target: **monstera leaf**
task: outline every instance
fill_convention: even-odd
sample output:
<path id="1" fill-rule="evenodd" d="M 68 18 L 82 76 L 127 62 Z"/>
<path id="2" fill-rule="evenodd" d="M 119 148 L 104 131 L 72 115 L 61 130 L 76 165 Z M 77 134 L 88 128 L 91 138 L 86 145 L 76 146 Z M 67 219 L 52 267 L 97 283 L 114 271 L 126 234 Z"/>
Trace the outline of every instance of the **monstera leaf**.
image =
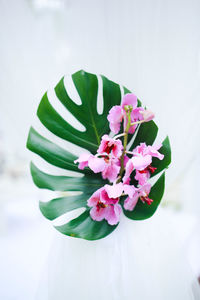
<path id="1" fill-rule="evenodd" d="M 47 219 L 52 220 L 70 211 L 80 208 L 85 208 L 84 212 L 80 215 L 72 220 L 60 226 L 54 226 L 57 230 L 66 235 L 89 240 L 94 240 L 102 238 L 111 233 L 118 225 L 112 226 L 108 224 L 106 220 L 98 222 L 91 219 L 87 205 L 87 201 L 94 191 L 103 186 L 107 182 L 103 180 L 99 174 L 94 174 L 88 167 L 81 171 L 74 162 L 77 157 L 65 149 L 57 145 L 53 142 L 40 135 L 35 129 L 31 127 L 29 133 L 27 144 L 27 148 L 37 154 L 49 163 L 60 168 L 81 173 L 82 177 L 57 176 L 44 173 L 31 162 L 31 172 L 34 183 L 40 188 L 55 191 L 69 191 L 80 192 L 72 196 L 65 196 L 53 199 L 47 202 L 40 202 L 40 209 L 42 213 Z M 120 104 L 122 96 L 121 90 L 119 85 L 102 76 L 101 77 L 103 89 L 103 110 L 102 114 L 98 114 L 97 105 L 99 82 L 97 76 L 93 74 L 82 71 L 78 71 L 72 75 L 72 80 L 81 100 L 80 106 L 70 98 L 64 83 L 63 77 L 54 89 L 58 100 L 63 104 L 63 110 L 66 109 L 86 128 L 84 132 L 76 129 L 68 122 L 62 118 L 49 101 L 47 93 L 45 93 L 38 107 L 37 115 L 42 124 L 50 131 L 57 136 L 65 140 L 81 147 L 95 154 L 98 148 L 100 141 L 102 135 L 110 132 L 107 117 L 108 113 L 112 106 Z M 150 196 L 155 200 L 151 206 L 144 204 L 139 201 L 133 212 L 123 210 L 125 214 L 129 219 L 140 220 L 148 218 L 156 211 L 162 197 L 164 189 L 164 172 L 159 178 L 152 188 Z M 152 144 L 156 137 L 158 129 L 155 122 L 151 121 L 147 123 L 141 124 L 135 136 L 134 141 L 130 140 L 130 149 L 132 149 L 141 142 Z M 171 152 L 168 138 L 166 138 L 160 151 L 165 155 L 164 159 L 161 161 L 155 159 L 154 164 L 157 168 L 156 174 L 160 173 L 169 165 L 171 158 Z M 127 88 L 123 88 L 123 94 L 129 92 Z"/>

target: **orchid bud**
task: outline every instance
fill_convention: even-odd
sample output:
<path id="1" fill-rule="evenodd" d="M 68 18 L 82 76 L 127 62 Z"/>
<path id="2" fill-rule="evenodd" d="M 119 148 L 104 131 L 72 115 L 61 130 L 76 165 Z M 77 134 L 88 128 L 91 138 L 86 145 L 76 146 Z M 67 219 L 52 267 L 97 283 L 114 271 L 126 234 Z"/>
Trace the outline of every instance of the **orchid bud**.
<path id="1" fill-rule="evenodd" d="M 132 111 L 133 110 L 133 106 L 131 105 L 125 105 L 124 108 L 127 113 Z"/>

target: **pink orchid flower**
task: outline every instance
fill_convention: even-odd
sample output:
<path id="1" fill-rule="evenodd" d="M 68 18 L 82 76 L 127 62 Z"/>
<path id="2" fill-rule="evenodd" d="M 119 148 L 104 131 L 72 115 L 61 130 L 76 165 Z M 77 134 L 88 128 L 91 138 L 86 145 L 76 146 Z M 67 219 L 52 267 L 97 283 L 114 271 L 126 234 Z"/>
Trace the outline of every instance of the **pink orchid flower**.
<path id="1" fill-rule="evenodd" d="M 131 116 L 131 123 L 133 123 L 139 121 L 144 120 L 144 122 L 148 122 L 154 118 L 154 114 L 152 112 L 141 107 L 137 107 L 137 96 L 132 93 L 125 94 L 122 100 L 122 104 L 117 106 L 112 107 L 107 118 L 109 122 L 111 131 L 115 133 L 116 135 L 119 131 L 122 120 L 124 120 L 124 131 L 127 125 L 127 117 L 125 108 L 126 106 L 130 106 L 132 107 Z M 129 129 L 129 133 L 134 133 L 135 130 L 137 126 L 137 124 L 133 124 Z"/>
<path id="2" fill-rule="evenodd" d="M 123 180 L 124 183 L 129 181 L 131 179 L 129 179 L 131 174 L 134 169 L 136 170 L 136 175 L 135 179 L 139 180 L 139 184 L 143 185 L 147 180 L 150 176 L 150 173 L 152 173 L 156 170 L 151 165 L 152 161 L 152 157 L 156 157 L 161 160 L 165 157 L 165 156 L 157 151 L 161 148 L 162 144 L 155 146 L 148 146 L 144 143 L 142 143 L 134 149 L 132 153 L 133 153 L 133 157 L 128 161 L 126 168 L 125 174 Z"/>
<path id="3" fill-rule="evenodd" d="M 74 161 L 74 163 L 79 163 L 78 168 L 82 170 L 86 167 L 88 166 L 88 161 L 89 159 L 92 155 L 89 153 L 82 153 L 77 160 Z"/>
<path id="4" fill-rule="evenodd" d="M 105 136 L 102 136 L 101 142 L 99 147 L 97 151 L 100 154 L 105 154 L 103 153 L 112 154 L 114 157 L 119 158 L 122 154 L 123 146 L 121 140 L 117 139 L 116 140 L 111 138 L 107 135 L 103 135 Z"/>
<path id="5" fill-rule="evenodd" d="M 142 114 L 144 120 L 147 122 L 153 119 L 155 116 L 153 112 L 149 110 L 144 110 L 139 112 Z"/>
<path id="6" fill-rule="evenodd" d="M 141 107 L 136 107 L 136 108 L 132 110 L 131 115 L 131 123 L 134 123 L 138 121 L 144 120 L 142 113 L 142 111 L 143 111 L 145 110 Z M 135 124 L 131 126 L 130 127 L 128 132 L 131 134 L 133 134 L 135 131 L 138 125 L 139 124 Z M 124 118 L 124 131 L 125 131 L 127 124 L 127 118 L 128 117 Z"/>
<path id="7" fill-rule="evenodd" d="M 104 219 L 106 219 L 109 225 L 116 225 L 119 221 L 122 209 L 120 205 L 118 204 L 119 200 L 119 198 L 109 198 L 109 197 L 104 187 L 103 187 L 94 192 L 93 194 L 88 200 L 88 206 L 93 208 L 90 211 L 90 215 L 92 219 L 97 221 L 101 221 Z"/>
<path id="8" fill-rule="evenodd" d="M 118 175 L 120 171 L 120 168 L 119 159 L 111 158 L 108 156 L 104 158 L 105 164 L 104 170 L 102 171 L 102 175 L 103 179 L 107 179 L 111 182 L 114 182 L 117 178 Z"/>
<path id="9" fill-rule="evenodd" d="M 140 187 L 139 190 L 139 195 L 140 199 L 144 204 L 145 202 L 149 205 L 154 201 L 148 197 L 149 194 L 151 189 L 151 185 L 150 183 L 146 183 L 146 184 Z"/>
<path id="10" fill-rule="evenodd" d="M 111 185 L 105 185 L 105 189 L 109 197 L 120 197 L 124 191 L 125 196 L 127 194 L 128 196 L 126 200 L 125 201 L 125 209 L 127 209 L 132 210 L 136 204 L 139 197 L 138 190 L 134 185 L 124 184 L 121 181 L 120 183 Z"/>
<path id="11" fill-rule="evenodd" d="M 139 185 L 144 185 L 150 177 L 150 175 L 154 173 L 157 168 L 153 167 L 150 165 L 148 166 L 143 170 L 136 170 L 135 180 L 136 179 L 138 181 Z"/>
<path id="12" fill-rule="evenodd" d="M 144 203 L 146 202 L 149 205 L 154 201 L 148 197 L 149 194 L 151 189 L 151 185 L 148 183 L 146 183 L 146 184 L 136 189 L 132 197 L 130 196 L 128 196 L 124 202 L 124 208 L 127 210 L 132 211 L 135 207 L 139 199 Z"/>
<path id="13" fill-rule="evenodd" d="M 135 207 L 137 203 L 139 198 L 139 193 L 138 195 L 137 189 L 131 198 L 129 195 L 124 202 L 124 208 L 127 210 L 132 211 Z"/>
<path id="14" fill-rule="evenodd" d="M 137 156 L 141 156 L 150 155 L 153 157 L 156 157 L 160 159 L 161 161 L 164 157 L 165 156 L 157 151 L 162 147 L 162 144 L 151 146 L 147 146 L 146 143 L 140 143 L 140 145 L 136 147 L 133 151 L 133 154 Z"/>
<path id="15" fill-rule="evenodd" d="M 134 94 L 130 93 L 124 96 L 122 101 L 122 105 L 121 105 L 124 110 L 124 115 L 126 116 L 125 112 L 125 109 L 124 109 L 126 105 L 132 106 L 131 119 L 131 123 L 137 122 L 138 121 L 142 121 L 147 122 L 153 119 L 156 116 L 149 110 L 145 110 L 145 109 L 141 107 L 137 107 L 137 98 Z M 131 126 L 129 130 L 129 133 L 134 133 L 136 128 L 137 128 L 137 124 L 135 124 Z M 127 117 L 126 117 L 124 119 L 124 131 L 127 125 Z"/>
<path id="16" fill-rule="evenodd" d="M 116 183 L 112 185 L 108 185 L 108 184 L 105 185 L 105 189 L 107 193 L 110 198 L 117 198 L 121 196 L 123 192 L 123 183 L 121 182 L 117 184 Z"/>
<path id="17" fill-rule="evenodd" d="M 83 169 L 88 166 L 94 173 L 97 173 L 102 172 L 102 175 L 103 179 L 107 179 L 111 182 L 115 181 L 119 173 L 120 169 L 120 164 L 119 159 L 112 157 L 108 155 L 104 155 L 100 158 L 88 153 L 82 153 L 78 159 L 73 162 L 75 163 L 79 163 L 78 167 L 79 169 Z"/>
<path id="18" fill-rule="evenodd" d="M 133 122 L 140 116 L 142 120 L 143 118 L 143 116 L 139 113 L 140 109 L 143 110 L 143 108 L 136 108 L 137 106 L 137 99 L 136 95 L 130 93 L 123 96 L 122 103 L 120 106 L 116 106 L 112 107 L 107 118 L 110 124 L 110 129 L 116 134 L 119 132 L 121 123 L 124 118 L 124 128 L 126 128 L 127 122 L 127 117 L 125 109 L 125 106 L 132 106 L 131 119 L 132 123 Z M 137 125 L 135 125 L 131 127 L 129 131 L 131 133 L 133 133 Z"/>
<path id="19" fill-rule="evenodd" d="M 124 113 L 123 109 L 121 108 L 123 107 L 116 105 L 118 106 L 114 106 L 110 109 L 109 114 L 107 118 L 109 122 L 110 128 L 110 130 L 116 134 L 119 132 L 121 123 L 123 119 Z"/>
<path id="20" fill-rule="evenodd" d="M 164 158 L 164 155 L 158 152 L 158 151 L 162 146 L 162 144 L 158 144 L 160 145 L 150 146 L 149 145 L 147 151 L 152 157 L 156 157 L 161 160 Z"/>
<path id="21" fill-rule="evenodd" d="M 79 163 L 78 167 L 79 169 L 83 169 L 88 166 L 94 173 L 98 173 L 103 171 L 105 168 L 105 161 L 91 154 L 87 153 L 82 153 L 78 159 L 73 162 L 75 163 Z"/>
<path id="22" fill-rule="evenodd" d="M 127 118 L 125 110 L 125 106 L 132 106 L 131 119 L 131 123 L 143 120 L 144 118 L 142 112 L 145 110 L 141 107 L 137 107 L 137 96 L 132 93 L 127 93 L 129 94 L 124 95 L 122 102 L 122 107 L 124 110 L 124 131 L 127 125 Z M 136 128 L 137 128 L 137 124 L 133 125 L 129 128 L 129 133 L 134 133 Z"/>
<path id="23" fill-rule="evenodd" d="M 128 196 L 132 197 L 135 192 L 136 189 L 134 185 L 124 184 L 121 182 L 119 183 L 115 183 L 112 185 L 105 185 L 105 189 L 107 193 L 110 198 L 116 198 L 120 197 L 123 193 L 128 195 Z"/>

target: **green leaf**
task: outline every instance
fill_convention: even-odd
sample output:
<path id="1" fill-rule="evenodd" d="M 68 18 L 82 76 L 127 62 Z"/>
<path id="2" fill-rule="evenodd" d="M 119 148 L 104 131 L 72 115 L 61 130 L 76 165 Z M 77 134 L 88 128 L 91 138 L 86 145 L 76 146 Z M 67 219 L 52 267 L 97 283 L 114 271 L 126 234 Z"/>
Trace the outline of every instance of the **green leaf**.
<path id="1" fill-rule="evenodd" d="M 102 179 L 91 176 L 86 175 L 82 178 L 78 178 L 65 176 L 55 176 L 47 174 L 38 169 L 32 162 L 31 165 L 31 172 L 34 183 L 40 188 L 49 189 L 55 191 L 80 191 L 84 194 L 79 195 L 63 197 L 54 199 L 48 202 L 40 202 L 40 209 L 43 215 L 48 219 L 52 220 L 60 216 L 65 213 L 80 207 L 87 207 L 87 201 L 93 192 L 102 187 L 105 183 Z M 62 233 L 73 237 L 77 237 L 89 240 L 94 240 L 102 238 L 106 236 L 112 232 L 118 225 L 113 226 L 109 225 L 106 221 L 97 222 L 92 220 L 89 214 L 89 210 L 88 209 L 78 217 L 71 221 L 61 226 L 55 226 L 56 229 Z"/>
<path id="2" fill-rule="evenodd" d="M 106 220 L 100 221 L 102 222 L 97 222 L 91 219 L 88 209 L 84 212 L 80 216 L 65 224 L 61 226 L 55 226 L 56 229 L 62 233 L 69 236 L 86 239 L 87 240 L 95 240 L 100 239 L 106 236 L 112 232 L 119 225 L 110 226 L 107 222 Z"/>
<path id="3" fill-rule="evenodd" d="M 159 205 L 163 195 L 165 186 L 165 173 L 163 173 L 156 182 L 151 189 L 149 196 L 149 198 L 153 200 L 152 204 L 150 205 L 149 205 L 146 203 L 144 203 L 139 199 L 133 211 L 130 211 L 123 209 L 124 210 L 124 214 L 129 218 L 135 220 L 143 220 L 149 218 L 154 214 L 156 210 Z"/>
<path id="4" fill-rule="evenodd" d="M 171 149 L 169 140 L 168 135 L 162 143 L 162 147 L 159 150 L 160 153 L 164 155 L 164 156 L 163 160 L 159 160 L 159 159 L 154 157 L 152 160 L 152 166 L 157 168 L 157 170 L 150 176 L 152 177 L 156 175 L 166 168 L 168 167 L 171 162 Z"/>
<path id="5" fill-rule="evenodd" d="M 47 219 L 52 220 L 64 214 L 65 213 L 75 209 L 83 207 L 87 207 L 88 194 L 87 193 L 79 195 L 62 197 L 54 199 L 48 202 L 44 202 L 40 201 L 39 206 L 40 204 L 40 209 L 42 213 Z"/>
<path id="6" fill-rule="evenodd" d="M 96 139 L 96 136 L 92 130 L 91 129 L 91 133 L 93 140 L 91 140 L 86 132 L 82 132 L 74 128 L 66 121 L 59 115 L 50 103 L 47 94 L 47 92 L 43 97 L 39 105 L 38 109 L 37 114 L 40 120 L 46 128 L 59 137 L 87 149 L 92 152 L 96 152 L 98 144 L 96 142 L 95 144 L 94 136 Z M 77 114 L 79 110 L 77 108 Z"/>
<path id="7" fill-rule="evenodd" d="M 73 82 L 81 100 L 81 104 L 77 105 L 69 96 L 66 88 L 64 84 L 64 78 L 62 78 L 55 88 L 56 96 L 63 106 L 63 109 L 67 109 L 85 128 L 84 132 L 76 129 L 66 120 L 62 118 L 52 105 L 49 100 L 47 93 L 44 94 L 37 110 L 37 115 L 44 126 L 53 133 L 59 137 L 83 148 L 94 154 L 97 151 L 100 141 L 102 135 L 110 132 L 107 116 L 109 111 L 113 105 L 119 105 L 121 101 L 121 93 L 120 86 L 104 76 L 101 76 L 103 85 L 103 114 L 99 115 L 97 111 L 98 81 L 96 74 L 87 73 L 81 70 L 72 75 Z M 31 172 L 34 183 L 40 188 L 56 191 L 82 191 L 81 195 L 57 198 L 44 203 L 40 201 L 40 207 L 41 211 L 46 218 L 52 220 L 71 210 L 81 207 L 87 207 L 87 200 L 92 194 L 95 191 L 106 183 L 99 174 L 97 175 L 87 168 L 80 170 L 74 162 L 76 156 L 40 135 L 35 129 L 31 128 L 29 134 L 27 142 L 27 148 L 35 153 L 51 164 L 61 168 L 86 174 L 82 177 L 54 176 L 43 172 L 36 167 L 32 162 L 31 167 Z M 96 238 L 100 238 L 107 235 L 117 227 L 112 226 L 106 222 L 94 222 L 88 214 L 87 220 L 91 220 L 91 229 L 87 228 L 89 238 L 91 234 L 91 230 L 100 231 L 96 233 Z M 79 236 L 87 239 L 83 234 Z M 66 225 L 68 229 L 72 226 Z M 67 236 L 71 234 L 66 231 Z M 102 224 L 104 229 L 100 229 Z"/>
<path id="8" fill-rule="evenodd" d="M 58 167 L 69 170 L 85 173 L 93 173 L 88 169 L 82 170 L 78 169 L 78 165 L 74 164 L 74 160 L 78 159 L 77 158 L 77 157 L 69 152 L 62 148 L 45 138 L 40 135 L 35 129 L 31 127 L 30 129 L 28 138 L 27 143 L 27 148 L 40 156 L 48 162 Z"/>
<path id="9" fill-rule="evenodd" d="M 50 175 L 40 170 L 32 163 L 31 164 L 31 174 L 34 182 L 37 187 L 44 189 L 48 189 L 54 191 L 81 191 L 87 194 L 91 194 L 96 190 L 102 187 L 105 183 L 100 177 L 101 176 L 93 175 L 86 175 L 82 177 L 78 177 L 60 176 Z"/>
<path id="10" fill-rule="evenodd" d="M 59 197 L 46 202 L 40 202 L 40 209 L 42 213 L 47 219 L 52 220 L 62 215 L 75 209 L 83 207 L 87 210 L 78 217 L 67 223 L 61 226 L 55 228 L 66 235 L 82 238 L 90 240 L 103 238 L 114 230 L 117 227 L 109 225 L 107 221 L 97 222 L 91 219 L 87 205 L 87 201 L 93 193 L 95 191 L 105 185 L 108 181 L 104 181 L 99 174 L 94 174 L 88 167 L 81 171 L 73 161 L 78 157 L 39 134 L 35 129 L 31 127 L 27 142 L 27 148 L 41 157 L 50 164 L 54 166 L 79 173 L 81 177 L 59 176 L 52 175 L 42 172 L 31 162 L 31 172 L 34 183 L 40 188 L 55 191 L 69 191 L 82 192 L 76 195 Z M 120 85 L 103 76 L 98 79 L 97 75 L 89 73 L 82 70 L 72 74 L 72 79 L 81 101 L 80 105 L 76 104 L 70 97 L 65 86 L 63 77 L 55 87 L 55 92 L 58 100 L 63 106 L 63 110 L 68 110 L 82 125 L 86 131 L 82 131 L 75 128 L 57 112 L 51 103 L 47 93 L 46 92 L 42 98 L 37 111 L 38 118 L 47 129 L 60 138 L 78 146 L 95 154 L 98 148 L 102 135 L 110 133 L 109 124 L 107 118 L 110 109 L 115 105 L 120 105 L 122 96 L 121 93 Z M 152 144 L 156 137 L 158 129 L 155 122 L 151 121 L 141 125 L 135 134 L 135 138 L 129 137 L 129 141 L 133 141 L 131 146 L 131 150 L 141 142 L 146 142 L 146 144 Z M 163 170 L 169 165 L 171 158 L 169 140 L 166 138 L 160 151 L 165 155 L 164 161 L 153 160 L 154 167 L 157 167 L 156 174 Z M 138 205 L 133 213 L 139 215 L 141 220 L 149 217 L 155 204 L 158 203 L 158 190 L 153 205 L 147 207 L 142 204 L 142 214 Z M 99 80 L 102 80 L 103 113 L 99 114 L 97 110 L 97 101 L 99 89 Z M 127 88 L 123 87 L 125 94 L 131 92 Z M 156 188 L 156 184 L 152 189 L 151 194 Z M 129 218 L 129 212 L 125 211 L 125 213 Z M 141 105 L 139 98 L 138 105 Z"/>
<path id="11" fill-rule="evenodd" d="M 109 133 L 109 125 L 107 119 L 107 115 L 112 106 L 120 103 L 121 97 L 120 86 L 107 79 L 106 77 L 102 76 L 103 84 L 103 107 L 104 105 L 103 115 L 99 115 L 97 111 L 97 97 L 98 85 L 97 76 L 83 71 L 79 71 L 72 75 L 73 81 L 82 100 L 82 104 L 78 105 L 73 102 L 68 95 L 64 85 L 64 78 L 59 82 L 55 89 L 56 94 L 58 98 L 65 107 L 86 127 L 86 131 L 82 132 L 74 128 L 58 114 L 50 103 L 46 92 L 43 97 L 38 108 L 37 114 L 43 125 L 56 135 L 64 139 L 88 150 L 93 153 L 95 153 L 99 145 L 102 134 Z"/>

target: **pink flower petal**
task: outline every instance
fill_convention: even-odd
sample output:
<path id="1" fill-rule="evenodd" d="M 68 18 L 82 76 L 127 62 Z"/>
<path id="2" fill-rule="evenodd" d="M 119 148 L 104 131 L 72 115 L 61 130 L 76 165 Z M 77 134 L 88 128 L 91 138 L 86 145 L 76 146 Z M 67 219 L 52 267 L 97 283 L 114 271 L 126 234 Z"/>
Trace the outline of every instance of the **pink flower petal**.
<path id="1" fill-rule="evenodd" d="M 133 154 L 137 154 L 135 155 L 140 154 L 142 155 L 149 154 L 144 151 L 147 150 L 147 145 L 144 143 L 139 143 L 141 144 L 134 149 L 133 148 L 133 152 L 132 150 Z"/>
<path id="2" fill-rule="evenodd" d="M 87 205 L 91 207 L 96 205 L 100 200 L 100 194 L 103 188 L 101 188 L 99 189 L 93 193 L 89 199 L 88 198 Z"/>
<path id="3" fill-rule="evenodd" d="M 123 117 L 123 112 L 121 106 L 117 105 L 115 106 L 113 106 L 110 110 L 107 118 L 109 122 L 115 123 L 117 122 L 121 122 Z"/>
<path id="4" fill-rule="evenodd" d="M 107 213 L 107 208 L 100 208 L 100 209 L 96 206 L 94 206 L 90 211 L 90 215 L 93 220 L 97 221 L 101 221 L 106 217 Z"/>
<path id="5" fill-rule="evenodd" d="M 115 133 L 116 135 L 119 132 L 120 128 L 120 124 L 122 121 L 123 115 L 123 111 L 121 107 L 122 106 L 113 106 L 109 112 L 108 116 L 107 118 L 110 124 L 110 127 L 111 131 Z"/>
<path id="6" fill-rule="evenodd" d="M 125 104 L 126 105 L 131 105 L 133 109 L 137 107 L 137 96 L 132 93 L 129 93 L 125 95 L 124 96 L 122 100 L 122 104 L 121 104 L 124 109 Z"/>
<path id="7" fill-rule="evenodd" d="M 138 190 L 139 194 L 139 196 L 144 196 L 144 197 L 148 195 L 149 195 L 151 188 L 151 184 L 150 183 L 146 183 L 146 184 L 141 186 Z"/>
<path id="8" fill-rule="evenodd" d="M 84 161 L 86 162 L 80 162 L 78 166 L 78 168 L 82 170 L 86 167 L 88 166 L 88 161 Z"/>
<path id="9" fill-rule="evenodd" d="M 107 152 L 105 151 L 107 147 L 107 145 L 110 140 L 109 136 L 107 134 L 102 136 L 100 145 L 97 151 L 97 152 L 101 154 Z"/>
<path id="10" fill-rule="evenodd" d="M 99 147 L 97 151 L 97 152 L 101 154 L 105 153 L 109 154 L 111 153 L 115 156 L 113 157 L 119 158 L 121 156 L 123 147 L 122 144 L 121 140 L 117 139 L 117 140 L 111 138 L 107 135 L 104 135 L 101 140 L 100 146 Z"/>
<path id="11" fill-rule="evenodd" d="M 130 180 L 131 180 L 130 176 L 125 177 L 124 175 L 123 180 L 123 184 L 129 185 L 130 184 Z"/>
<path id="12" fill-rule="evenodd" d="M 102 189 L 100 193 L 100 201 L 106 204 L 110 204 L 110 199 L 108 195 L 106 189 L 105 191 L 105 187 L 106 186 L 102 187 Z"/>
<path id="13" fill-rule="evenodd" d="M 134 125 L 133 125 L 130 127 L 128 132 L 131 134 L 133 134 L 135 131 L 138 125 L 136 124 Z"/>
<path id="14" fill-rule="evenodd" d="M 77 163 L 78 161 L 79 165 L 78 168 L 81 169 L 83 169 L 88 166 L 88 162 L 89 158 L 93 155 L 89 153 L 82 153 L 77 160 L 74 161 L 74 163 Z"/>
<path id="15" fill-rule="evenodd" d="M 119 202 L 119 198 L 111 198 L 109 197 L 107 192 L 105 188 L 105 187 L 104 185 L 102 192 L 101 190 L 100 196 L 101 202 L 102 202 L 109 205 L 111 204 L 115 204 Z"/>
<path id="16" fill-rule="evenodd" d="M 117 139 L 118 140 L 115 140 L 113 151 L 113 155 L 117 158 L 119 158 L 122 154 L 123 146 L 121 140 Z"/>
<path id="17" fill-rule="evenodd" d="M 129 158 L 126 154 L 124 157 L 124 166 L 125 168 L 129 160 Z"/>
<path id="18" fill-rule="evenodd" d="M 129 179 L 130 175 L 132 172 L 134 168 L 133 166 L 132 159 L 130 159 L 126 165 L 125 174 L 123 178 L 123 183 L 125 184 L 129 183 Z"/>
<path id="19" fill-rule="evenodd" d="M 160 144 L 157 144 L 152 147 L 156 150 L 158 150 L 163 146 L 161 142 Z"/>
<path id="20" fill-rule="evenodd" d="M 116 205 L 110 205 L 107 210 L 106 212 L 106 216 L 105 218 L 108 222 L 111 225 L 115 225 L 119 222 L 122 209 L 120 205 L 118 204 L 114 204 Z"/>
<path id="21" fill-rule="evenodd" d="M 136 169 L 136 174 L 135 179 L 138 181 L 139 185 L 144 185 L 150 177 L 150 173 L 151 172 L 147 171 L 143 173 L 141 173 L 137 170 Z"/>
<path id="22" fill-rule="evenodd" d="M 114 123 L 110 122 L 109 127 L 110 125 L 110 129 L 113 133 L 117 134 L 120 130 L 120 123 L 116 123 L 118 122 Z"/>
<path id="23" fill-rule="evenodd" d="M 148 146 L 148 154 L 154 157 L 156 157 L 161 160 L 164 158 L 164 155 L 158 152 L 157 150 L 161 148 L 158 146 Z"/>
<path id="24" fill-rule="evenodd" d="M 139 194 L 137 192 L 132 196 L 134 197 L 127 197 L 124 203 L 124 208 L 127 210 L 132 211 L 135 207 L 137 203 L 139 198 Z"/>
<path id="25" fill-rule="evenodd" d="M 145 122 L 147 122 L 153 119 L 155 116 L 153 112 L 149 110 L 144 110 L 142 111 L 141 112 L 141 113 Z"/>
<path id="26" fill-rule="evenodd" d="M 103 179 L 107 179 L 111 182 L 114 182 L 116 180 L 120 170 L 120 166 L 119 166 L 114 162 L 111 161 L 110 163 L 106 164 L 105 168 L 102 172 L 102 175 Z"/>
<path id="27" fill-rule="evenodd" d="M 105 185 L 105 189 L 110 199 L 111 198 L 117 198 L 121 196 L 123 192 L 123 185 L 121 181 L 120 183 L 111 185 Z"/>
<path id="28" fill-rule="evenodd" d="M 89 159 L 88 164 L 89 168 L 95 173 L 97 173 L 102 172 L 105 168 L 106 164 L 104 160 L 104 159 L 93 156 L 92 155 Z"/>
<path id="29" fill-rule="evenodd" d="M 136 191 L 136 190 L 135 186 L 126 184 L 124 184 L 123 188 L 124 186 L 124 193 L 128 195 L 128 196 L 132 198 Z"/>
<path id="30" fill-rule="evenodd" d="M 143 116 L 142 113 L 144 110 L 144 108 L 140 107 L 136 107 L 136 108 L 132 110 L 131 115 L 131 121 L 134 122 L 141 120 L 143 120 Z"/>
<path id="31" fill-rule="evenodd" d="M 143 156 L 136 156 L 131 159 L 132 161 L 132 163 L 135 169 L 139 170 L 143 170 L 144 169 L 149 165 L 151 164 L 152 160 L 152 159 L 151 155 L 147 155 Z"/>

